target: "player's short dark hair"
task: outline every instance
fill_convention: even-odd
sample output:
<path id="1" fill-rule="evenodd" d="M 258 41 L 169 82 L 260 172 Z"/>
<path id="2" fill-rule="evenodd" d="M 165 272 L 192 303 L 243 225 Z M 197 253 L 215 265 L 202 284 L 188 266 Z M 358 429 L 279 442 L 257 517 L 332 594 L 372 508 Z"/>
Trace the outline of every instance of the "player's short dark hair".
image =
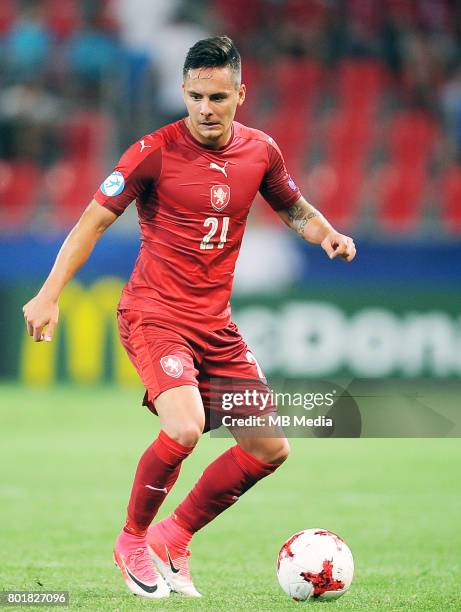
<path id="1" fill-rule="evenodd" d="M 200 40 L 190 48 L 185 59 L 183 70 L 183 76 L 185 79 L 190 69 L 194 69 L 208 67 L 222 67 L 229 66 L 236 75 L 240 82 L 241 66 L 241 60 L 240 55 L 233 41 L 227 36 L 223 35 Z"/>

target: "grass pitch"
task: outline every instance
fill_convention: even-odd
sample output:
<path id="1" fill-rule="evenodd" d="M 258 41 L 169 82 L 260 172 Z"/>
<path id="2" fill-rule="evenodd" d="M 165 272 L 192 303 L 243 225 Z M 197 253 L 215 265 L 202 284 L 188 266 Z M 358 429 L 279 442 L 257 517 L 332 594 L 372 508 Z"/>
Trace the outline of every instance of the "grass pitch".
<path id="1" fill-rule="evenodd" d="M 234 506 L 196 535 L 192 547 L 192 569 L 197 587 L 205 596 L 197 602 L 174 595 L 159 603 L 130 596 L 111 558 L 113 542 L 123 522 L 131 481 L 139 455 L 158 433 L 158 420 L 139 405 L 140 392 L 62 387 L 45 390 L 30 390 L 4 385 L 0 389 L 0 497 L 1 539 L 0 590 L 69 590 L 71 608 L 93 610 L 181 609 L 186 610 L 295 610 L 305 606 L 342 610 L 461 610 L 461 550 L 459 469 L 461 453 L 460 439 L 293 439 L 291 457 L 280 470 L 260 483 Z M 280 546 L 293 532 L 309 527 L 322 527 L 338 532 L 350 544 L 356 564 L 355 580 L 349 592 L 336 602 L 296 604 L 280 590 L 275 575 L 275 561 Z M 160 511 L 162 517 L 174 508 L 198 477 L 205 465 L 232 442 L 208 438 L 207 434 L 184 465 L 178 483 Z"/>

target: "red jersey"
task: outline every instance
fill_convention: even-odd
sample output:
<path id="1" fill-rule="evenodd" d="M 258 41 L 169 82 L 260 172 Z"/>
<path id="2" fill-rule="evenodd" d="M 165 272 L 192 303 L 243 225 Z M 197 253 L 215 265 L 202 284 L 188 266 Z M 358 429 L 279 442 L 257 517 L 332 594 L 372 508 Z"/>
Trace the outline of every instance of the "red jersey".
<path id="1" fill-rule="evenodd" d="M 141 248 L 132 274 L 122 293 L 119 308 L 152 313 L 156 320 L 181 322 L 204 326 L 212 330 L 225 327 L 230 321 L 230 298 L 236 262 L 250 208 L 258 190 L 275 210 L 289 207 L 302 195 L 287 172 L 281 153 L 271 137 L 262 132 L 233 122 L 231 137 L 227 145 L 217 150 L 210 149 L 194 139 L 184 121 L 180 120 L 143 137 L 126 151 L 110 176 L 104 181 L 94 197 L 96 201 L 119 216 L 134 199 L 137 207 L 141 232 Z"/>

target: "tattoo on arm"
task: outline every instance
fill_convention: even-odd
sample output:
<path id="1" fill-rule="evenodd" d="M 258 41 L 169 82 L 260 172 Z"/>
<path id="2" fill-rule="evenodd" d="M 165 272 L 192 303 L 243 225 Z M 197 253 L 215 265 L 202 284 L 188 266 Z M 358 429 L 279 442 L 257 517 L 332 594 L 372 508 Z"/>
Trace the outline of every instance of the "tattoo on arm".
<path id="1" fill-rule="evenodd" d="M 305 226 L 309 220 L 320 215 L 318 212 L 313 206 L 309 205 L 307 209 L 303 207 L 296 204 L 289 208 L 287 212 L 291 225 L 292 229 L 296 231 L 297 233 L 302 234 Z"/>

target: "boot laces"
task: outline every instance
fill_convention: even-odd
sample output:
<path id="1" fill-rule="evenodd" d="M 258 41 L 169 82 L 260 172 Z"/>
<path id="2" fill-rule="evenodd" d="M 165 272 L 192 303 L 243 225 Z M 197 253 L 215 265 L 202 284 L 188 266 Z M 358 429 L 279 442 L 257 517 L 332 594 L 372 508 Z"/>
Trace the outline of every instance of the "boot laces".
<path id="1" fill-rule="evenodd" d="M 149 553 L 147 547 L 139 547 L 129 553 L 126 558 L 126 563 L 136 573 L 137 577 L 149 580 L 155 580 L 156 577 L 154 573 L 152 561 Z"/>

